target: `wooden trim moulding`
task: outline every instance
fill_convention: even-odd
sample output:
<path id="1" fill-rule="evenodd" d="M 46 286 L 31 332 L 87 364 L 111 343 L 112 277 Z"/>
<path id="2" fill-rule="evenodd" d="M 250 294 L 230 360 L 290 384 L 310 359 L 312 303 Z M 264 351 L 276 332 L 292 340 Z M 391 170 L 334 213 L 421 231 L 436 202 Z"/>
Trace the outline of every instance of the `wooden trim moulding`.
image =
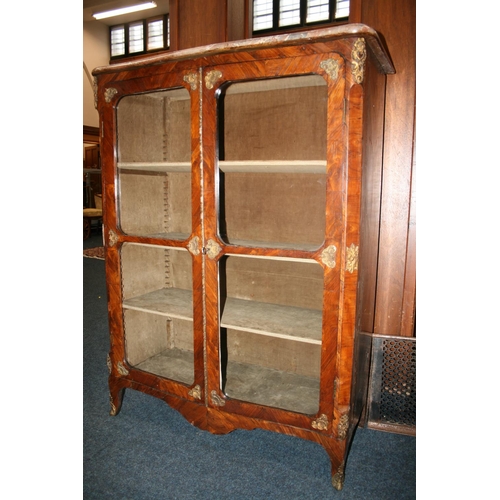
<path id="1" fill-rule="evenodd" d="M 99 144 L 99 128 L 97 127 L 83 125 L 83 143 Z"/>

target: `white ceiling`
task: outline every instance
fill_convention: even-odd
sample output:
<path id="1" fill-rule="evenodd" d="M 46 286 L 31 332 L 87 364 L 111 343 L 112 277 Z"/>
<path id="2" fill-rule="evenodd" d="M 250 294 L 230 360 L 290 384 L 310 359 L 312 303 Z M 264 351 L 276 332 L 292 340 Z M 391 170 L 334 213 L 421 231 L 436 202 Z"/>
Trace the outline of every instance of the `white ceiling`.
<path id="1" fill-rule="evenodd" d="M 145 0 L 83 0 L 83 22 L 91 22 L 104 24 L 110 26 L 142 19 L 144 19 L 158 15 L 169 13 L 169 0 L 154 0 L 158 7 L 141 11 L 135 13 L 118 16 L 100 20 L 96 20 L 92 17 L 92 13 L 101 12 L 134 4 L 139 3 Z"/>

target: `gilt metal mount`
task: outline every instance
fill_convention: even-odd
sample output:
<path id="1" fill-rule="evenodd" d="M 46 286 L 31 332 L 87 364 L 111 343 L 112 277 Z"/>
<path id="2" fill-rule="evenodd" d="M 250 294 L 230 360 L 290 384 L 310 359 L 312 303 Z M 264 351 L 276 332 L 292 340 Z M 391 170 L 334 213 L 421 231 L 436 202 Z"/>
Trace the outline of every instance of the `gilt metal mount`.
<path id="1" fill-rule="evenodd" d="M 196 385 L 187 393 L 191 396 L 195 399 L 201 400 L 201 389 L 200 385 Z"/>
<path id="2" fill-rule="evenodd" d="M 188 249 L 192 255 L 199 255 L 201 250 L 200 249 L 200 240 L 198 236 L 194 236 L 190 241 L 187 246 Z"/>
<path id="3" fill-rule="evenodd" d="M 339 62 L 332 58 L 325 60 L 320 63 L 320 67 L 329 75 L 329 77 L 335 80 L 338 78 L 339 68 Z"/>
<path id="4" fill-rule="evenodd" d="M 218 79 L 222 77 L 222 75 L 221 71 L 217 70 L 213 70 L 209 72 L 208 72 L 205 77 L 205 84 L 207 89 L 211 89 L 213 88 L 215 83 Z"/>
<path id="5" fill-rule="evenodd" d="M 338 425 L 338 438 L 342 440 L 343 440 L 347 437 L 347 433 L 349 426 L 349 418 L 348 414 L 343 414 L 340 418 Z"/>
<path id="6" fill-rule="evenodd" d="M 327 430 L 328 426 L 328 419 L 326 415 L 327 414 L 321 414 L 321 416 L 312 422 L 311 426 L 315 429 L 320 430 Z"/>
<path id="7" fill-rule="evenodd" d="M 352 273 L 356 270 L 358 269 L 358 264 L 359 246 L 352 244 L 347 248 L 346 263 L 346 271 Z"/>
<path id="8" fill-rule="evenodd" d="M 119 374 L 123 376 L 127 376 L 129 373 L 129 372 L 120 361 L 119 363 L 118 361 L 117 366 L 117 370 Z"/>
<path id="9" fill-rule="evenodd" d="M 118 412 L 117 413 L 117 409 L 113 402 L 113 399 L 111 393 L 109 394 L 110 408 L 110 415 L 112 416 L 116 416 Z"/>
<path id="10" fill-rule="evenodd" d="M 224 406 L 225 404 L 225 400 L 219 396 L 215 390 L 212 390 L 210 394 L 212 402 L 215 406 Z"/>
<path id="11" fill-rule="evenodd" d="M 205 251 L 207 255 L 211 260 L 215 259 L 222 249 L 219 244 L 215 241 L 211 239 L 209 239 L 206 246 Z"/>
<path id="12" fill-rule="evenodd" d="M 321 255 L 321 259 L 323 263 L 324 264 L 328 267 L 330 268 L 334 268 L 336 264 L 336 257 L 337 249 L 335 245 L 331 245 L 326 248 L 323 251 Z"/>
<path id="13" fill-rule="evenodd" d="M 187 82 L 190 86 L 192 91 L 194 91 L 197 89 L 198 81 L 198 74 L 196 73 L 190 73 L 186 75 L 183 78 L 185 82 Z"/>
<path id="14" fill-rule="evenodd" d="M 344 470 L 345 468 L 345 462 L 343 461 L 337 470 L 336 474 L 332 476 L 332 483 L 333 487 L 339 491 L 342 490 L 344 482 L 345 476 Z"/>
<path id="15" fill-rule="evenodd" d="M 106 103 L 110 103 L 113 98 L 118 92 L 119 91 L 115 88 L 106 88 L 104 94 Z"/>
<path id="16" fill-rule="evenodd" d="M 366 57 L 367 57 L 365 40 L 362 38 L 358 38 L 355 43 L 352 52 L 352 74 L 356 83 L 360 84 L 363 82 Z"/>
<path id="17" fill-rule="evenodd" d="M 112 247 L 118 242 L 118 236 L 114 231 L 110 229 L 108 235 L 109 246 Z"/>

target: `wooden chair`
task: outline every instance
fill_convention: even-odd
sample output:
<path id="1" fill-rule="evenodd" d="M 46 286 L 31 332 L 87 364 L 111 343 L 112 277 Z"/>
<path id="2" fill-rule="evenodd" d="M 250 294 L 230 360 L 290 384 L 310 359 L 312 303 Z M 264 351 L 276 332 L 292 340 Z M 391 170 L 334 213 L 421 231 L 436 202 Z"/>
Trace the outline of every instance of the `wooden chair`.
<path id="1" fill-rule="evenodd" d="M 91 234 L 92 224 L 92 220 L 97 220 L 102 219 L 102 194 L 94 194 L 94 200 L 95 208 L 83 208 L 83 239 L 85 240 L 89 238 Z"/>

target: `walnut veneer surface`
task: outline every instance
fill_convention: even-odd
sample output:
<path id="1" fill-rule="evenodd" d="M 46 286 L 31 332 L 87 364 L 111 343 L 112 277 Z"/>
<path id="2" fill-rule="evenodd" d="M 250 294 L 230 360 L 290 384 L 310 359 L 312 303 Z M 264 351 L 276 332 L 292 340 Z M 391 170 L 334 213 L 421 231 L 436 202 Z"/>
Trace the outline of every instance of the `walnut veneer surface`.
<path id="1" fill-rule="evenodd" d="M 362 141 L 371 141 L 371 129 L 363 120 L 366 76 L 374 74 L 371 90 L 385 84 L 383 74 L 395 71 L 375 32 L 364 24 L 219 44 L 155 56 L 95 69 L 97 106 L 100 114 L 106 270 L 111 347 L 108 360 L 111 415 L 119 413 L 124 388 L 136 389 L 164 400 L 198 428 L 221 434 L 237 429 L 261 428 L 312 440 L 325 448 L 331 458 L 333 486 L 342 489 L 348 447 L 362 411 L 365 398 L 370 344 L 357 327 L 363 292 L 363 265 L 371 251 L 360 240 L 362 221 L 362 172 L 370 168 L 370 158 L 362 158 Z"/>

